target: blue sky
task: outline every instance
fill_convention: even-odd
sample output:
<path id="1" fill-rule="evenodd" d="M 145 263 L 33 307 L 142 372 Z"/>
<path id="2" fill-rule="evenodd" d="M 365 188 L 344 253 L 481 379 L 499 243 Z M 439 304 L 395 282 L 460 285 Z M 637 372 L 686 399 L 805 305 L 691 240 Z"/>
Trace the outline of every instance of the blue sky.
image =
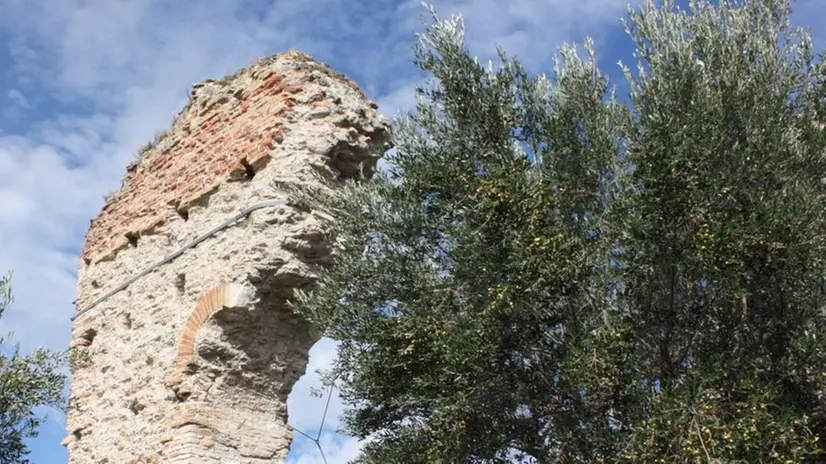
<path id="1" fill-rule="evenodd" d="M 104 195 L 117 189 L 125 168 L 139 146 L 168 125 L 186 101 L 190 85 L 211 78 L 219 78 L 263 56 L 297 47 L 355 80 L 389 118 L 414 102 L 413 90 L 423 77 L 411 64 L 410 48 L 423 11 L 418 1 L 366 0 L 224 0 L 167 2 L 159 0 L 0 0 L 0 159 L 0 271 L 12 269 L 16 301 L 0 321 L 0 332 L 13 331 L 25 352 L 39 346 L 64 350 L 69 340 L 79 251 L 90 219 L 98 214 Z M 467 43 L 472 53 L 484 60 L 494 57 L 496 43 L 523 61 L 531 72 L 551 72 L 553 55 L 564 41 L 581 43 L 586 34 L 594 37 L 601 68 L 618 79 L 617 60 L 632 63 L 628 41 L 619 22 L 625 11 L 626 0 L 452 0 L 432 2 L 441 16 L 462 12 L 468 29 Z M 325 400 L 310 397 L 310 387 L 319 384 L 313 370 L 326 365 L 336 353 L 333 342 L 323 339 L 312 351 L 308 373 L 295 388 L 289 403 L 291 424 L 305 430 L 317 430 Z M 63 419 L 59 413 L 52 413 L 52 419 L 30 444 L 34 464 L 65 464 Z M 345 462 L 357 453 L 358 441 L 334 433 L 342 405 L 335 399 L 321 440 L 330 464 Z M 826 35 L 821 25 L 826 17 L 821 0 L 797 0 L 794 22 L 813 29 L 816 48 L 823 51 Z M 288 462 L 305 464 L 321 462 L 313 443 L 297 436 Z"/>

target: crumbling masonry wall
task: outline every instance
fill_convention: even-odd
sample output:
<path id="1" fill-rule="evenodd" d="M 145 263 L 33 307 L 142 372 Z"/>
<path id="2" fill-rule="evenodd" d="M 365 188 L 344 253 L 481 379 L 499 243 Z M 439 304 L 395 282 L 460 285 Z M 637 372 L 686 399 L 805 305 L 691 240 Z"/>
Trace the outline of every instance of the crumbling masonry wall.
<path id="1" fill-rule="evenodd" d="M 310 285 L 329 254 L 328 232 L 314 216 L 285 205 L 259 209 L 136 281 L 74 320 L 72 348 L 76 350 L 65 443 L 72 463 L 280 463 L 287 454 L 292 435 L 287 425 L 286 397 L 306 367 L 308 350 L 318 337 L 308 323 L 284 306 L 295 287 Z M 147 267 L 251 205 L 284 197 L 272 182 L 315 182 L 313 173 L 323 173 L 325 189 L 357 173 L 361 164 L 369 173 L 388 146 L 389 128 L 377 109 L 352 82 L 302 53 L 294 52 L 263 59 L 225 79 L 194 85 L 190 100 L 168 131 L 128 167 L 121 190 L 110 198 L 88 231 L 81 259 L 76 307 L 80 310 Z"/>

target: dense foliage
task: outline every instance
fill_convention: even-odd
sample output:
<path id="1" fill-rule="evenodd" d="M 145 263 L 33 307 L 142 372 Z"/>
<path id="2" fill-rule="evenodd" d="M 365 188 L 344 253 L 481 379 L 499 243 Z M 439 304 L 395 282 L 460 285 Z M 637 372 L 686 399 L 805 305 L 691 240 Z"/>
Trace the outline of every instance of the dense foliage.
<path id="1" fill-rule="evenodd" d="M 814 56 L 808 33 L 789 25 L 789 0 L 720 1 L 720 6 L 698 1 L 683 12 L 670 1 L 629 11 L 626 29 L 636 48 L 637 69 L 623 68 L 630 94 L 627 102 L 619 101 L 597 64 L 590 40 L 583 59 L 572 46 L 563 47 L 551 77 L 529 76 L 519 62 L 500 51 L 501 66 L 482 66 L 464 49 L 461 17 L 429 22 L 415 50 L 415 63 L 434 78 L 420 93 L 416 112 L 394 123 L 395 150 L 388 171 L 332 194 L 304 189 L 292 190 L 296 204 L 334 216 L 339 251 L 314 290 L 297 295 L 295 307 L 340 344 L 339 357 L 328 378 L 337 378 L 347 405 L 346 432 L 368 439 L 359 463 L 554 462 L 823 462 L 826 437 L 826 133 L 818 119 L 826 110 L 826 65 Z"/>
<path id="2" fill-rule="evenodd" d="M 37 436 L 39 427 L 46 418 L 34 410 L 39 407 L 62 407 L 64 403 L 64 388 L 66 379 L 60 368 L 64 367 L 65 355 L 40 348 L 29 355 L 21 355 L 18 346 L 9 352 L 7 345 L 9 338 L 3 336 L 0 340 L 0 405 L 0 464 L 10 464 L 29 463 L 25 456 L 29 453 L 24 440 Z M 12 300 L 12 296 L 9 284 L 10 276 L 0 277 L 0 317 Z"/>

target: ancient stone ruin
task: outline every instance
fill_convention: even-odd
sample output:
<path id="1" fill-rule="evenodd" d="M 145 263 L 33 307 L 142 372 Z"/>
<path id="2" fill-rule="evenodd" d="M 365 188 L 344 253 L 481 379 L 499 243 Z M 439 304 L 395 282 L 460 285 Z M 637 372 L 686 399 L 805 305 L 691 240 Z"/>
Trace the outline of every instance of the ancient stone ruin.
<path id="1" fill-rule="evenodd" d="M 285 204 L 276 182 L 318 182 L 322 188 L 335 188 L 341 180 L 356 175 L 362 165 L 369 174 L 389 144 L 389 128 L 377 108 L 350 80 L 297 51 L 260 60 L 221 81 L 207 81 L 193 87 L 189 101 L 167 133 L 158 136 L 127 169 L 120 191 L 110 197 L 88 231 L 82 254 L 73 331 L 73 375 L 65 441 L 72 463 L 282 463 L 293 435 L 287 425 L 286 399 L 296 381 L 305 371 L 309 350 L 319 335 L 304 321 L 284 304 L 295 288 L 310 285 L 330 253 L 328 233 L 318 218 Z"/>

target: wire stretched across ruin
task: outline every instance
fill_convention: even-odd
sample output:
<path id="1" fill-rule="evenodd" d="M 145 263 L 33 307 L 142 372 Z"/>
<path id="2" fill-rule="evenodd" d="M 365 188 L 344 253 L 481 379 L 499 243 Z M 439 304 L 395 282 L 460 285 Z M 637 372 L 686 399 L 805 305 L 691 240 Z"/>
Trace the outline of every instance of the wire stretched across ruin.
<path id="1" fill-rule="evenodd" d="M 297 428 L 287 424 L 289 428 L 295 431 L 309 439 L 315 443 L 323 460 L 324 464 L 327 464 L 327 460 L 320 442 L 321 436 L 326 419 L 334 386 L 334 381 L 329 388 L 325 407 L 316 437 L 314 438 L 303 431 Z"/>
<path id="2" fill-rule="evenodd" d="M 75 320 L 112 296 L 127 288 L 131 284 L 163 265 L 170 262 L 182 254 L 187 250 L 194 247 L 208 238 L 214 235 L 218 232 L 234 224 L 254 211 L 265 208 L 285 205 L 289 203 L 289 198 L 269 201 L 256 204 L 243 209 L 233 216 L 209 231 L 199 236 L 176 251 L 172 253 L 160 261 L 144 269 L 120 285 L 96 299 L 91 303 L 73 315 L 70 319 Z"/>
<path id="3" fill-rule="evenodd" d="M 123 290 L 141 278 L 149 274 L 161 266 L 170 262 L 181 255 L 186 251 L 196 246 L 208 238 L 233 225 L 253 212 L 260 209 L 285 205 L 289 204 L 290 198 L 281 199 L 268 201 L 252 205 L 241 210 L 233 216 L 207 232 L 197 237 L 161 260 L 145 268 L 121 284 L 96 299 L 73 315 L 70 320 L 74 321 L 109 298 Z M 329 388 L 325 407 L 317 434 L 315 438 L 295 427 L 287 424 L 287 427 L 313 441 L 318 449 L 324 463 L 328 462 L 321 446 L 320 439 L 326 419 L 334 387 L 334 382 Z"/>

